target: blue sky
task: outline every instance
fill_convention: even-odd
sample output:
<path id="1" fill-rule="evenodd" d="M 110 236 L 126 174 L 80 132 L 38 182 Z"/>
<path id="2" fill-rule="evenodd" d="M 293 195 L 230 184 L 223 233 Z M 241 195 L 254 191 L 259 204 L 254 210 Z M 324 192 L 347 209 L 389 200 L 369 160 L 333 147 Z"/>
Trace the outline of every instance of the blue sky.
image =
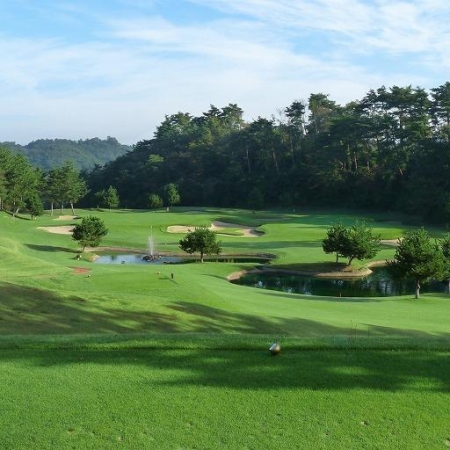
<path id="1" fill-rule="evenodd" d="M 236 102 L 244 111 L 246 120 L 275 115 L 296 100 L 307 100 L 311 93 L 324 93 L 340 104 L 362 98 L 369 90 L 383 86 L 418 86 L 428 89 L 439 86 L 450 80 L 450 2 L 446 0 L 99 0 L 6 0 L 0 3 L 0 93 L 3 103 L 0 113 L 0 141 L 13 141 L 24 144 L 39 138 L 81 139 L 112 136 L 127 145 L 150 138 L 165 116 L 180 111 L 198 115 L 208 110 L 211 104 L 220 107 Z"/>

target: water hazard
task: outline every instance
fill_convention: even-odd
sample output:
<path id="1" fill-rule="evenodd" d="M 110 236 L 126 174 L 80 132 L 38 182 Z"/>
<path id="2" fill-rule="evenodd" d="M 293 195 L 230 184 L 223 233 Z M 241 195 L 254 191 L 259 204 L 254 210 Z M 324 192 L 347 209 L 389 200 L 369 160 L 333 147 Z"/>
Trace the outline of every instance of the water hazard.
<path id="1" fill-rule="evenodd" d="M 183 258 L 175 256 L 156 256 L 151 258 L 150 260 L 146 258 L 146 255 L 138 254 L 118 254 L 114 255 L 108 254 L 110 255 L 102 255 L 98 257 L 95 261 L 95 263 L 102 264 L 177 264 L 181 263 L 185 261 Z"/>
<path id="2" fill-rule="evenodd" d="M 387 270 L 383 268 L 376 268 L 371 275 L 363 278 L 345 278 L 339 279 L 319 278 L 299 275 L 272 273 L 262 271 L 257 273 L 250 273 L 243 276 L 239 279 L 232 282 L 236 284 L 264 289 L 293 293 L 322 296 L 343 297 L 384 297 L 402 295 L 414 294 L 414 280 L 393 280 Z M 436 281 L 421 285 L 421 293 L 430 292 L 446 292 L 446 283 Z"/>
<path id="3" fill-rule="evenodd" d="M 199 256 L 197 255 L 176 256 L 164 255 L 134 254 L 102 254 L 94 262 L 98 264 L 159 264 L 184 264 L 188 263 L 199 262 Z M 216 262 L 233 263 L 237 262 L 244 263 L 266 263 L 270 261 L 270 257 L 224 255 L 218 256 L 205 256 L 205 262 Z"/>

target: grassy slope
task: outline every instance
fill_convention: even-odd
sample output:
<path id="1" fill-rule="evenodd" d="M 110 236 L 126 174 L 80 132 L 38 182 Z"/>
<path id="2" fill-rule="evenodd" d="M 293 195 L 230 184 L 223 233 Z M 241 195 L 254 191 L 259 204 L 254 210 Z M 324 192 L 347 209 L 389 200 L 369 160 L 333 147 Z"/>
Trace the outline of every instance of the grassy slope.
<path id="1" fill-rule="evenodd" d="M 225 279 L 230 272 L 251 268 L 252 264 L 199 263 L 173 266 L 141 265 L 99 265 L 75 260 L 77 247 L 70 237 L 38 230 L 37 226 L 70 224 L 74 221 L 57 221 L 48 216 L 35 221 L 19 220 L 1 214 L 2 227 L 0 273 L 4 295 L 0 301 L 0 334 L 80 333 L 203 332 L 232 333 L 264 333 L 277 337 L 286 335 L 315 336 L 355 333 L 366 335 L 398 335 L 415 336 L 447 333 L 450 316 L 447 295 L 424 295 L 420 301 L 413 301 L 412 297 L 364 299 L 342 299 L 295 295 L 232 285 Z M 328 226 L 339 219 L 352 224 L 355 216 L 331 214 L 278 214 L 267 212 L 255 214 L 240 211 L 207 210 L 191 212 L 105 212 L 95 213 L 105 220 L 110 232 L 103 244 L 144 250 L 150 233 L 154 233 L 157 251 L 178 251 L 178 240 L 184 235 L 167 233 L 169 225 L 205 225 L 216 219 L 261 226 L 265 234 L 257 239 L 232 236 L 220 236 L 225 252 L 267 252 L 279 256 L 274 264 L 320 265 L 333 260 L 333 255 L 324 255 L 320 243 Z M 376 231 L 386 238 L 400 237 L 403 229 L 399 224 L 373 222 Z M 394 249 L 385 247 L 376 258 L 383 259 L 392 257 Z M 76 267 L 88 269 L 91 276 L 74 271 Z M 94 213 L 79 211 L 83 215 Z"/>
<path id="2" fill-rule="evenodd" d="M 448 387 L 449 360 L 448 343 L 449 302 L 446 296 L 427 295 L 417 302 L 410 296 L 391 299 L 334 299 L 277 293 L 232 285 L 224 278 L 230 273 L 252 265 L 204 263 L 179 266 L 102 266 L 75 260 L 77 248 L 70 238 L 36 230 L 36 226 L 69 224 L 44 217 L 33 223 L 0 215 L 0 280 L 0 359 L 2 410 L 0 436 L 3 447 L 10 449 L 48 448 L 69 449 L 127 448 L 244 449 L 312 448 L 361 449 L 439 449 L 450 445 Z M 204 212 L 138 213 L 129 212 L 99 213 L 111 231 L 103 244 L 144 248 L 151 229 L 156 236 L 157 250 L 176 250 L 179 237 L 165 232 L 168 225 L 204 225 L 215 219 L 260 225 L 267 234 L 260 238 L 221 237 L 226 251 L 275 253 L 280 264 L 315 263 L 319 265 L 334 258 L 323 254 L 319 242 L 329 224 L 340 219 L 352 224 L 354 217 L 335 214 L 285 215 L 266 213 L 254 215 L 239 211 L 209 211 Z M 374 224 L 386 239 L 401 236 L 401 225 L 382 222 Z M 274 338 L 282 341 L 282 354 L 275 358 L 268 356 L 267 347 Z M 384 249 L 378 259 L 392 257 L 393 248 Z M 75 272 L 74 267 L 88 269 L 91 277 Z"/>

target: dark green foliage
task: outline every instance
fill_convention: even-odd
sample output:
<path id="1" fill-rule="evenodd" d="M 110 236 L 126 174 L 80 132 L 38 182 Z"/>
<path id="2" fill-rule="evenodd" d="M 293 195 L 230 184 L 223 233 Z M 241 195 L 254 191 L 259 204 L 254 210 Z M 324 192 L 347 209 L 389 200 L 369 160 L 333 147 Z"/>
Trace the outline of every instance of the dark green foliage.
<path id="1" fill-rule="evenodd" d="M 66 161 L 63 166 L 51 170 L 46 176 L 45 194 L 50 204 L 52 215 L 53 215 L 54 202 L 59 202 L 62 210 L 65 203 L 69 203 L 73 214 L 75 214 L 74 208 L 74 204 L 84 197 L 88 191 L 85 180 L 82 179 L 80 173 L 75 167 L 72 161 Z"/>
<path id="2" fill-rule="evenodd" d="M 148 208 L 149 194 L 158 194 L 169 206 L 176 203 L 166 198 L 165 185 L 176 185 L 180 204 L 192 206 L 261 207 L 313 205 L 395 210 L 424 217 L 428 220 L 450 222 L 449 204 L 450 118 L 450 84 L 446 83 L 428 93 L 420 88 L 392 86 L 369 91 L 363 99 L 341 106 L 322 93 L 311 94 L 307 104 L 297 101 L 285 108 L 277 119 L 257 118 L 247 123 L 242 120 L 243 111 L 235 104 L 220 109 L 212 105 L 208 111 L 197 117 L 181 112 L 165 117 L 152 139 L 139 142 L 132 151 L 103 167 L 96 167 L 87 176 L 92 193 L 114 185 L 126 207 Z M 92 206 L 95 201 L 92 196 L 85 199 L 85 206 Z"/>
<path id="3" fill-rule="evenodd" d="M 348 230 L 343 256 L 348 257 L 348 264 L 350 265 L 354 259 L 363 260 L 375 257 L 379 250 L 380 246 L 380 240 L 379 236 L 374 236 L 372 228 L 367 225 L 364 221 L 359 221 Z"/>
<path id="4" fill-rule="evenodd" d="M 443 279 L 447 281 L 448 282 L 448 286 L 447 290 L 450 295 L 450 233 L 447 233 L 441 241 L 440 243 L 442 252 L 444 259 L 443 275 Z"/>
<path id="5" fill-rule="evenodd" d="M 33 219 L 44 214 L 44 210 L 42 201 L 37 193 L 33 193 L 35 194 L 30 195 L 26 202 L 26 207 L 28 211 Z"/>
<path id="6" fill-rule="evenodd" d="M 438 242 L 432 240 L 427 231 L 423 228 L 419 228 L 421 229 L 408 232 L 400 242 L 393 261 L 388 261 L 387 266 L 393 276 L 400 278 L 411 278 L 415 280 L 416 284 L 415 298 L 419 298 L 420 292 L 420 284 L 434 278 L 439 279 L 444 275 L 445 269 L 444 257 Z"/>
<path id="7" fill-rule="evenodd" d="M 12 153 L 10 150 L 0 147 L 0 186 L 1 204 L 2 208 L 9 210 L 14 216 L 31 201 L 36 201 L 42 186 L 42 172 L 29 164 L 24 156 Z"/>
<path id="8" fill-rule="evenodd" d="M 254 210 L 261 210 L 264 206 L 264 198 L 263 194 L 259 188 L 255 187 L 255 188 L 251 189 L 248 195 L 247 202 L 247 207 Z"/>
<path id="9" fill-rule="evenodd" d="M 380 238 L 373 235 L 372 229 L 363 221 L 359 221 L 354 225 L 348 228 L 341 223 L 335 224 L 327 231 L 327 235 L 322 242 L 322 246 L 325 253 L 336 253 L 336 263 L 340 256 L 348 258 L 348 265 L 350 265 L 354 259 L 363 260 L 375 257 L 379 250 L 380 244 Z"/>
<path id="10" fill-rule="evenodd" d="M 103 237 L 109 232 L 104 223 L 100 218 L 92 216 L 88 216 L 83 218 L 81 223 L 75 226 L 72 234 L 72 238 L 80 243 L 83 252 L 87 246 L 95 247 L 99 245 Z"/>
<path id="11" fill-rule="evenodd" d="M 450 223 L 450 82 L 426 92 L 420 87 L 384 86 L 371 90 L 361 99 L 341 106 L 323 93 L 311 93 L 307 103 L 295 101 L 271 119 L 260 117 L 245 123 L 242 109 L 233 103 L 220 109 L 211 104 L 209 110 L 197 117 L 181 112 L 166 116 L 155 132 L 153 138 L 139 142 L 126 153 L 107 163 L 99 162 L 84 174 L 90 193 L 78 196 L 83 206 L 97 206 L 98 198 L 94 195 L 113 185 L 125 208 L 148 208 L 150 194 L 158 195 L 168 205 L 236 207 L 325 206 L 391 210 L 411 214 L 433 222 Z M 0 166 L 0 196 L 17 208 L 23 205 L 23 195 L 3 195 Z M 105 142 L 99 140 L 79 141 L 80 145 L 120 147 L 112 137 Z M 64 160 L 50 168 L 61 167 L 66 159 L 76 160 L 65 146 L 58 154 Z M 51 204 L 56 200 L 51 188 L 41 197 Z M 44 144 L 56 144 L 49 140 L 36 143 L 33 148 Z"/>
<path id="12" fill-rule="evenodd" d="M 173 183 L 168 183 L 164 188 L 164 192 L 167 205 L 171 207 L 172 206 L 180 203 L 181 199 L 181 198 L 176 185 Z"/>
<path id="13" fill-rule="evenodd" d="M 336 263 L 338 262 L 339 258 L 344 256 L 344 246 L 347 240 L 348 229 L 341 223 L 338 223 L 331 226 L 327 231 L 327 236 L 323 239 L 322 244 L 323 249 L 325 253 L 336 253 Z"/>
<path id="14" fill-rule="evenodd" d="M 63 196 L 62 198 L 64 202 L 68 202 L 70 204 L 73 214 L 75 214 L 74 208 L 74 204 L 78 202 L 82 198 L 85 196 L 88 190 L 85 181 L 81 178 L 80 174 L 71 161 L 67 161 L 62 167 L 61 170 L 63 174 L 63 179 L 62 188 Z"/>
<path id="15" fill-rule="evenodd" d="M 98 206 L 105 207 L 110 210 L 118 207 L 120 203 L 117 191 L 113 186 L 109 186 L 108 190 L 102 190 L 94 194 L 98 202 Z"/>
<path id="16" fill-rule="evenodd" d="M 180 247 L 182 250 L 190 254 L 196 253 L 200 253 L 200 260 L 203 262 L 205 254 L 219 254 L 221 250 L 220 242 L 217 241 L 217 234 L 206 227 L 196 227 L 194 231 L 188 233 L 183 239 L 179 241 Z"/>
<path id="17" fill-rule="evenodd" d="M 162 207 L 163 205 L 163 201 L 161 197 L 157 194 L 150 194 L 149 197 L 149 207 L 152 209 L 157 209 Z"/>

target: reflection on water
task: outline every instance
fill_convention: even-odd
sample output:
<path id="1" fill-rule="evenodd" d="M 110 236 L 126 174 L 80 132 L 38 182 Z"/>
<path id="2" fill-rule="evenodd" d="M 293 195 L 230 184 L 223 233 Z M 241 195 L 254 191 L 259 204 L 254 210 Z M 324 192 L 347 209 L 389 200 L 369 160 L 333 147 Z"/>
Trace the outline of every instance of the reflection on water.
<path id="1" fill-rule="evenodd" d="M 340 279 L 318 278 L 299 275 L 285 274 L 276 274 L 265 272 L 247 274 L 233 282 L 237 284 L 271 290 L 294 293 L 322 296 L 345 297 L 382 297 L 412 294 L 414 293 L 414 281 L 410 280 L 402 280 L 404 281 L 393 280 L 385 268 L 376 268 L 371 275 L 363 278 Z M 445 292 L 446 288 L 446 284 L 441 282 L 435 281 L 422 285 L 421 292 Z"/>
<path id="2" fill-rule="evenodd" d="M 95 261 L 95 263 L 102 264 L 145 264 L 149 265 L 156 264 L 174 264 L 199 262 L 199 256 L 195 256 L 186 255 L 185 257 L 175 256 L 156 255 L 151 258 L 144 254 L 105 254 L 98 257 Z M 237 262 L 244 263 L 266 263 L 270 261 L 269 257 L 220 255 L 218 256 L 205 256 L 205 262 L 214 262 L 233 263 Z"/>
<path id="3" fill-rule="evenodd" d="M 153 259 L 149 261 L 143 258 L 146 255 L 138 254 L 111 254 L 109 255 L 102 255 L 98 257 L 95 261 L 95 263 L 102 264 L 154 264 L 174 264 L 184 262 L 184 258 L 173 256 L 158 256 Z"/>

